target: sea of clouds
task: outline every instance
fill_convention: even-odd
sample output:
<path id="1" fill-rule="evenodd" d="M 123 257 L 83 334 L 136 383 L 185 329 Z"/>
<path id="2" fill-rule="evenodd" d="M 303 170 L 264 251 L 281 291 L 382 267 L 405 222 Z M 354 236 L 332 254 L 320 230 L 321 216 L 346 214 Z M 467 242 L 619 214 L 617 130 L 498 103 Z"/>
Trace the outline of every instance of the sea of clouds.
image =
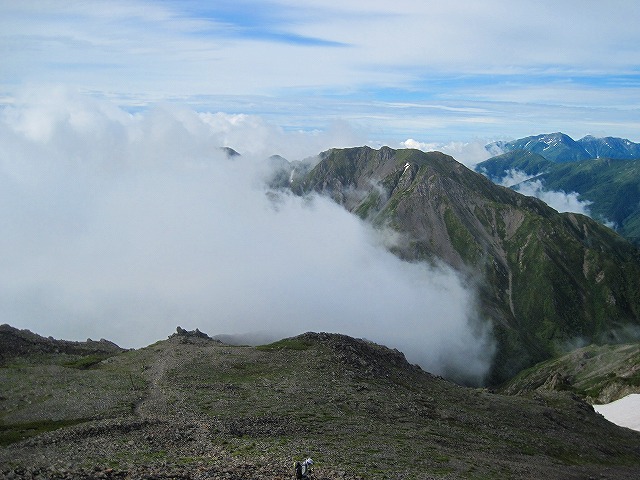
<path id="1" fill-rule="evenodd" d="M 512 169 L 502 178 L 497 182 L 501 185 L 511 188 L 524 195 L 535 197 L 543 201 L 559 212 L 571 212 L 591 216 L 590 206 L 592 202 L 580 199 L 580 195 L 576 192 L 567 192 L 560 190 L 550 190 L 545 187 L 543 181 L 518 170 Z"/>
<path id="2" fill-rule="evenodd" d="M 475 291 L 451 269 L 401 261 L 389 252 L 380 233 L 327 198 L 315 195 L 302 198 L 283 192 L 267 194 L 268 154 L 283 154 L 293 160 L 327 149 L 361 141 L 347 129 L 308 133 L 283 131 L 258 117 L 199 112 L 173 105 L 161 105 L 133 114 L 113 104 L 63 89 L 29 91 L 0 111 L 0 211 L 4 223 L 0 235 L 0 321 L 44 335 L 68 339 L 107 338 L 125 347 L 142 347 L 172 333 L 178 325 L 212 334 L 256 334 L 275 339 L 311 331 L 337 332 L 369 339 L 404 351 L 408 358 L 429 371 L 472 383 L 480 383 L 490 363 L 493 347 L 490 329 L 477 315 Z M 229 146 L 243 154 L 230 160 L 221 149 Z"/>

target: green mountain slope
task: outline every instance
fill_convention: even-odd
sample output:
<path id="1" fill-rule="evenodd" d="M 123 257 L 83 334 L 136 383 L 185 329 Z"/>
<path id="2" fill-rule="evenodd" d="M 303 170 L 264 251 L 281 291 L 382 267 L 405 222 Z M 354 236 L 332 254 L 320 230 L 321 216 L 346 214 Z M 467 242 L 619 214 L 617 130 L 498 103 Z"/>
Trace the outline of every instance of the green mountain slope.
<path id="1" fill-rule="evenodd" d="M 336 149 L 324 153 L 316 167 L 293 183 L 292 188 L 297 193 L 316 191 L 329 195 L 351 211 L 380 226 L 388 226 L 408 236 L 409 241 L 397 250 L 398 255 L 410 260 L 442 259 L 478 282 L 483 315 L 493 321 L 498 347 L 490 382 L 500 383 L 524 368 L 557 355 L 576 337 L 596 342 L 616 340 L 625 325 L 640 323 L 640 263 L 637 249 L 607 228 L 584 216 L 573 214 L 560 214 L 542 202 L 495 185 L 485 177 L 471 171 L 450 157 L 436 152 L 426 153 L 416 150 L 395 150 L 385 147 L 378 150 L 362 148 Z"/>
<path id="2" fill-rule="evenodd" d="M 32 354 L 13 359 L 0 367 L 3 392 L 0 398 L 1 418 L 0 474 L 8 478 L 254 478 L 259 479 L 292 478 L 292 461 L 310 456 L 315 460 L 315 480 L 350 479 L 520 478 L 575 479 L 606 475 L 610 479 L 631 478 L 640 468 L 640 434 L 614 425 L 595 413 L 590 406 L 568 394 L 554 392 L 512 397 L 456 386 L 408 364 L 400 353 L 368 342 L 339 335 L 309 333 L 261 347 L 232 346 L 185 332 L 139 350 L 120 353 L 86 370 L 66 366 L 68 354 Z M 32 431 L 47 422 L 49 433 Z M 31 433 L 26 440 L 14 441 Z"/>
<path id="3" fill-rule="evenodd" d="M 588 135 L 578 141 L 588 154 L 588 158 L 634 159 L 640 158 L 640 144 L 632 142 L 627 139 L 616 137 L 605 137 L 599 138 Z"/>
<path id="4" fill-rule="evenodd" d="M 598 159 L 589 161 L 575 162 L 557 165 L 539 177 L 547 189 L 576 192 L 580 194 L 580 198 L 591 202 L 590 211 L 594 217 L 602 221 L 613 222 L 617 231 L 626 238 L 635 243 L 640 245 L 640 160 L 620 160 Z"/>
<path id="5" fill-rule="evenodd" d="M 523 371 L 500 388 L 501 392 L 507 394 L 518 394 L 535 391 L 568 391 L 579 395 L 594 405 L 609 403 L 632 393 L 640 393 L 640 343 L 618 345 L 592 345 L 577 349 L 558 358 L 549 360 Z"/>
<path id="6" fill-rule="evenodd" d="M 523 151 L 514 151 L 488 160 L 477 165 L 476 170 L 485 174 L 495 181 L 499 181 L 514 169 L 529 175 L 536 176 L 535 180 L 541 180 L 546 190 L 552 190 L 578 193 L 581 200 L 591 202 L 589 208 L 593 218 L 608 224 L 613 224 L 617 232 L 635 244 L 640 244 L 640 160 L 614 160 L 605 158 L 563 163 L 559 164 L 537 157 L 532 161 L 534 154 Z"/>
<path id="7" fill-rule="evenodd" d="M 549 160 L 538 154 L 522 150 L 518 150 L 498 155 L 476 165 L 476 171 L 485 175 L 497 183 L 501 182 L 510 172 L 515 171 L 522 172 L 529 176 L 537 176 L 549 170 L 556 164 Z"/>

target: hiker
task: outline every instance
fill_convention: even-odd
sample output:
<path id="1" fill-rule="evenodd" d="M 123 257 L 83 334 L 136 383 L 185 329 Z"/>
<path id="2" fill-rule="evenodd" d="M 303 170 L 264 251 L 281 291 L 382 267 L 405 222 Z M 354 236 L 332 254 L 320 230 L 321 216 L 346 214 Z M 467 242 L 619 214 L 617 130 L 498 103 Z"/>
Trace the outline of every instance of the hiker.
<path id="1" fill-rule="evenodd" d="M 295 464 L 295 469 L 296 479 L 310 480 L 311 476 L 311 467 L 314 463 L 311 458 L 308 458 L 301 463 L 297 461 Z"/>

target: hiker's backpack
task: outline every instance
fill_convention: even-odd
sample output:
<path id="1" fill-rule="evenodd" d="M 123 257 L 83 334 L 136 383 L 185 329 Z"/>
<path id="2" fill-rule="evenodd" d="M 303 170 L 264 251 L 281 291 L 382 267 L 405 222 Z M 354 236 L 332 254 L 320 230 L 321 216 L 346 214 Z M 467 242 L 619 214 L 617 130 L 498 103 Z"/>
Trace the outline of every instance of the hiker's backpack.
<path id="1" fill-rule="evenodd" d="M 301 479 L 303 478 L 302 473 L 302 466 L 300 462 L 296 460 L 295 465 L 295 478 L 297 479 Z"/>

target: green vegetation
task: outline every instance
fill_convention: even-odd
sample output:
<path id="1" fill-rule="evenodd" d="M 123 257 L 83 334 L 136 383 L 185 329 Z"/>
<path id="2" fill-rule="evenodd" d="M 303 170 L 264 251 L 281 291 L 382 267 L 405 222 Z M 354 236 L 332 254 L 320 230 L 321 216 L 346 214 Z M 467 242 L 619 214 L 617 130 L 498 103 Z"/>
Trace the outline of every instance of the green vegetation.
<path id="1" fill-rule="evenodd" d="M 538 390 L 568 391 L 580 396 L 592 403 L 608 403 L 633 392 L 640 392 L 640 344 L 633 343 L 617 345 L 591 345 L 577 349 L 556 358 L 540 363 L 521 372 L 502 386 L 500 390 L 505 393 L 512 394 Z"/>
<path id="2" fill-rule="evenodd" d="M 354 213 L 363 219 L 367 219 L 371 215 L 378 209 L 381 201 L 381 194 L 377 191 L 372 191 L 367 197 L 364 201 L 360 203 Z"/>
<path id="3" fill-rule="evenodd" d="M 460 254 L 461 258 L 469 265 L 476 265 L 482 254 L 482 250 L 473 237 L 460 221 L 458 216 L 453 213 L 452 209 L 446 209 L 444 213 L 444 219 L 451 242 L 456 251 Z"/>
<path id="4" fill-rule="evenodd" d="M 262 351 L 285 350 L 306 350 L 312 346 L 310 342 L 302 340 L 298 338 L 287 338 L 272 343 L 267 345 L 262 345 L 255 348 Z"/>
<path id="5" fill-rule="evenodd" d="M 536 176 L 541 174 L 552 168 L 555 163 L 538 154 L 521 150 L 505 153 L 480 163 L 476 166 L 476 171 L 480 172 L 497 181 L 501 181 L 513 170 L 522 172 L 529 176 Z"/>
<path id="6" fill-rule="evenodd" d="M 94 354 L 92 355 L 81 356 L 75 359 L 67 361 L 63 365 L 70 368 L 85 369 L 89 369 L 95 367 L 111 355 L 106 355 Z"/>
<path id="7" fill-rule="evenodd" d="M 537 180 L 541 181 L 547 190 L 570 192 L 577 192 L 581 201 L 589 202 L 589 210 L 593 218 L 604 224 L 613 225 L 617 232 L 636 245 L 640 245 L 640 159 L 630 160 L 615 160 L 604 158 L 557 163 L 527 151 L 517 150 L 490 159 L 477 165 L 477 171 L 484 172 L 491 178 L 499 180 L 514 169 L 529 175 L 535 175 Z"/>
<path id="8" fill-rule="evenodd" d="M 6 446 L 11 444 L 39 434 L 74 425 L 88 421 L 85 419 L 72 419 L 68 420 L 48 420 L 34 421 L 5 425 L 0 423 L 0 446 Z"/>
<path id="9" fill-rule="evenodd" d="M 637 244 L 640 240 L 640 229 L 635 228 L 640 218 L 640 160 L 615 160 L 599 159 L 589 161 L 575 162 L 557 165 L 541 178 L 544 182 L 545 188 L 579 193 L 581 200 L 591 202 L 589 209 L 594 217 L 604 223 L 613 223 L 620 234 Z"/>
<path id="10" fill-rule="evenodd" d="M 103 357 L 99 354 L 91 355 L 87 357 L 63 354 L 42 354 L 37 352 L 32 355 L 17 357 L 0 369 L 0 382 L 2 389 L 0 396 L 0 422 L 11 429 L 35 421 L 54 426 L 69 421 L 84 420 L 100 416 L 113 416 L 129 414 L 138 400 L 140 394 L 146 390 L 148 384 L 143 370 L 145 351 L 132 351 L 109 357 L 100 364 L 100 368 L 96 368 L 94 361 Z M 67 408 L 70 401 L 74 404 L 72 409 Z M 88 358 L 92 360 L 85 363 L 83 358 Z M 89 369 L 86 365 L 94 365 Z"/>

